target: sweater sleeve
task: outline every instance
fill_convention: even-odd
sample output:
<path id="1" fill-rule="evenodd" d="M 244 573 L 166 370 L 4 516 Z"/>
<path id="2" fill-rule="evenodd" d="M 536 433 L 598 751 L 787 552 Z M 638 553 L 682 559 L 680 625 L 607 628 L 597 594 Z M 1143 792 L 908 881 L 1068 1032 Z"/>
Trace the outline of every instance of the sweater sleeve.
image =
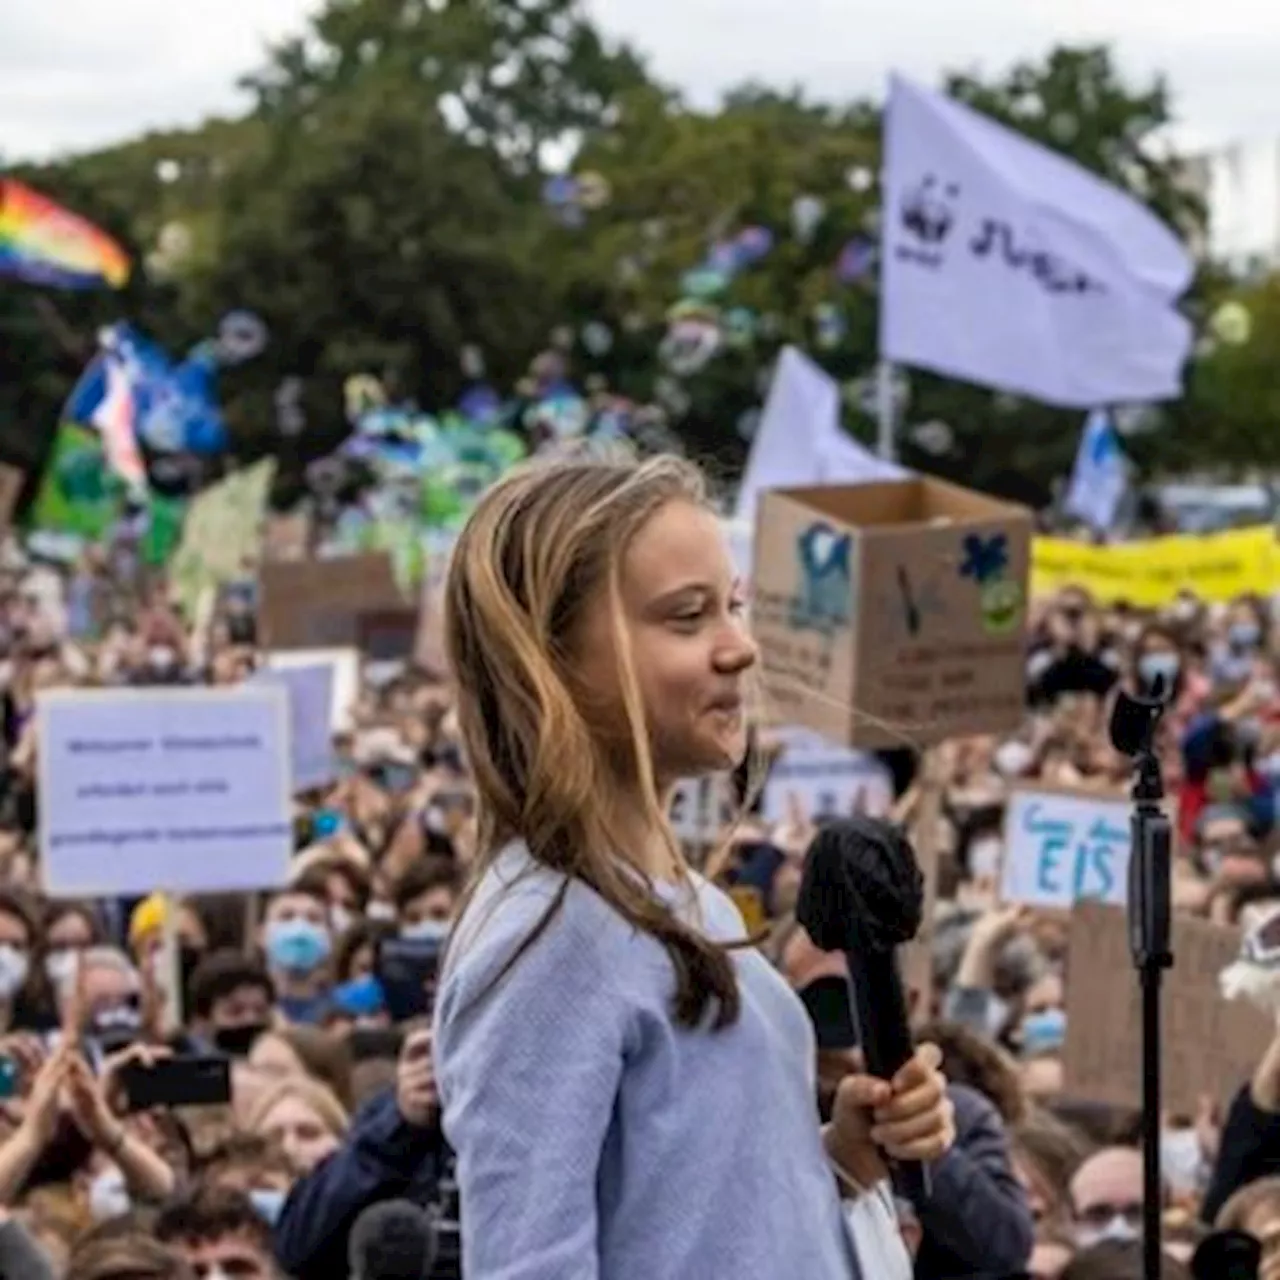
<path id="1" fill-rule="evenodd" d="M 1223 1127 L 1217 1159 L 1202 1206 L 1202 1219 L 1211 1225 L 1223 1206 L 1233 1193 L 1253 1180 L 1280 1173 L 1280 1115 L 1262 1111 L 1252 1100 L 1247 1083 L 1234 1098 Z"/>
<path id="2" fill-rule="evenodd" d="M 436 1013 L 435 1052 L 445 1134 L 457 1157 L 464 1274 L 488 1280 L 599 1280 L 597 1174 L 623 1070 L 626 1005 L 610 981 L 616 967 L 607 954 L 608 925 L 587 915 L 571 889 L 549 923 L 503 973 L 504 966 L 538 927 L 550 901 L 533 893 L 503 905 L 469 942 L 457 941 L 440 989 Z"/>
<path id="3" fill-rule="evenodd" d="M 932 1193 L 926 1205 L 916 1207 L 927 1239 L 932 1247 L 943 1249 L 969 1270 L 1014 1275 L 1025 1267 L 1034 1243 L 1034 1226 L 1026 1196 L 1012 1168 L 1005 1131 L 997 1111 L 983 1096 L 958 1085 L 949 1091 L 956 1108 L 958 1140 L 949 1152 L 932 1167 Z"/>

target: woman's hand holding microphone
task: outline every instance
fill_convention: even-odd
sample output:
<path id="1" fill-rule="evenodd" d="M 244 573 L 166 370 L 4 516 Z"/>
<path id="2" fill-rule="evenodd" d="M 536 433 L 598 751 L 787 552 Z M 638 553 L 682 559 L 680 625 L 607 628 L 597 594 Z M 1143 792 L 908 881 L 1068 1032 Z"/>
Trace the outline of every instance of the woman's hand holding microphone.
<path id="1" fill-rule="evenodd" d="M 830 1123 L 823 1132 L 829 1158 L 852 1192 L 865 1191 L 888 1176 L 885 1159 L 926 1163 L 937 1160 L 951 1148 L 955 1139 L 954 1108 L 946 1092 L 946 1081 L 940 1069 L 941 1053 L 935 1045 L 923 1044 L 889 1082 L 864 1074 L 848 1075 L 838 1086 Z"/>

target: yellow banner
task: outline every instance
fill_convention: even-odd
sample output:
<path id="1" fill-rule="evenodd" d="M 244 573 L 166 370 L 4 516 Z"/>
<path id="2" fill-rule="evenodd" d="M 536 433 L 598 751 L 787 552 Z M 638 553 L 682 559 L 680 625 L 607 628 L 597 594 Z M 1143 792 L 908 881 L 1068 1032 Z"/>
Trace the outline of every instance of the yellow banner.
<path id="1" fill-rule="evenodd" d="M 1050 595 L 1070 585 L 1086 589 L 1101 603 L 1127 602 L 1138 607 L 1159 608 L 1168 604 L 1184 589 L 1209 602 L 1224 602 L 1246 593 L 1269 595 L 1280 588 L 1280 556 L 1275 531 L 1270 525 L 1208 535 L 1179 535 L 1106 546 L 1094 546 L 1063 539 L 1037 538 L 1033 544 L 1032 591 L 1035 596 Z"/>

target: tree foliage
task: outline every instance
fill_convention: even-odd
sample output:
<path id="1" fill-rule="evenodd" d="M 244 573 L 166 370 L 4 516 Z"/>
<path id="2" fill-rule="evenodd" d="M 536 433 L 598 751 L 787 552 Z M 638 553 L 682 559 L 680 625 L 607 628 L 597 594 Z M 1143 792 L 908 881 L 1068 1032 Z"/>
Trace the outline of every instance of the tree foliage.
<path id="1" fill-rule="evenodd" d="M 731 471 L 746 453 L 738 425 L 759 400 L 771 361 L 784 341 L 806 346 L 846 388 L 848 428 L 871 437 L 861 391 L 875 368 L 875 278 L 841 284 L 833 267 L 851 236 L 875 237 L 878 215 L 879 109 L 869 102 L 822 104 L 753 84 L 739 88 L 712 111 L 697 110 L 650 76 L 636 53 L 605 41 L 579 0 L 329 0 L 299 37 L 281 44 L 248 80 L 255 104 L 247 118 L 156 136 L 30 172 L 31 180 L 119 234 L 144 266 L 123 297 L 56 298 L 60 335 L 27 290 L 0 290 L 0 411 L 48 432 L 96 327 L 123 311 L 173 348 L 197 339 L 226 308 L 246 306 L 265 317 L 273 337 L 267 354 L 229 379 L 225 392 L 238 451 L 247 456 L 276 447 L 271 394 L 283 375 L 310 380 L 308 449 L 328 449 L 343 431 L 338 384 L 349 373 L 374 371 L 429 408 L 451 402 L 463 384 L 458 352 L 470 344 L 484 350 L 490 380 L 509 387 L 559 326 L 571 335 L 575 375 L 596 375 L 635 399 L 665 398 L 691 451 Z M 955 74 L 949 91 L 1127 188 L 1187 235 L 1201 231 L 1205 212 L 1187 191 L 1179 163 L 1152 144 L 1170 118 L 1165 84 L 1128 85 L 1104 48 L 1058 49 L 995 78 Z M 973 484 L 1037 499 L 1070 465 L 1081 417 L 914 372 L 900 440 L 905 462 Z M 1280 410 L 1269 376 L 1280 334 L 1280 296 L 1268 282 L 1247 296 L 1255 327 L 1250 343 L 1204 351 L 1185 399 L 1134 447 L 1149 468 L 1270 458 L 1270 427 Z M 668 376 L 657 357 L 669 309 L 714 240 L 749 226 L 769 229 L 775 248 L 715 301 L 755 317 L 755 334 L 683 380 Z M 610 199 L 568 226 L 544 202 L 543 182 L 564 158 L 605 181 Z M 809 237 L 792 234 L 793 202 L 805 194 L 823 201 L 822 218 Z M 1202 320 L 1226 296 L 1223 283 L 1204 275 L 1188 303 Z M 155 247 L 175 225 L 184 233 L 181 259 L 161 270 Z M 954 442 L 943 453 L 920 424 L 946 422 Z M 840 317 L 839 341 L 820 343 L 822 319 Z M 604 326 L 612 345 L 583 343 L 588 326 Z M 1207 417 L 1224 426 L 1202 434 L 1195 425 Z"/>

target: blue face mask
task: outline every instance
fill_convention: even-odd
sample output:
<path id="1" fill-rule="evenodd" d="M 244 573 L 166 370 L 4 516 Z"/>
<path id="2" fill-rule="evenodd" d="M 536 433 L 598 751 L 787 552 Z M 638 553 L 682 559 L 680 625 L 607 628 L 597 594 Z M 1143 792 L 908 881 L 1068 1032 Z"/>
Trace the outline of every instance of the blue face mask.
<path id="1" fill-rule="evenodd" d="M 1143 683 L 1149 686 L 1153 685 L 1157 678 L 1163 681 L 1165 693 L 1169 692 L 1179 673 L 1180 667 L 1180 659 L 1176 653 L 1163 651 L 1143 654 L 1138 660 L 1138 673 Z"/>
<path id="2" fill-rule="evenodd" d="M 1064 1009 L 1055 1008 L 1028 1014 L 1021 1022 L 1022 1051 L 1027 1054 L 1060 1050 L 1065 1043 L 1066 1017 Z"/>
<path id="3" fill-rule="evenodd" d="M 402 926 L 400 930 L 400 936 L 405 939 L 442 942 L 447 938 L 450 931 L 450 921 L 426 919 L 415 923 Z"/>
<path id="4" fill-rule="evenodd" d="M 262 1220 L 272 1228 L 278 1223 L 287 1194 L 281 1190 L 266 1188 L 251 1188 L 248 1194 L 254 1209 Z"/>
<path id="5" fill-rule="evenodd" d="M 340 812 L 335 810 L 322 808 L 315 811 L 312 820 L 312 835 L 315 840 L 322 840 L 330 838 L 344 829 L 345 825 L 345 816 Z"/>
<path id="6" fill-rule="evenodd" d="M 265 947 L 269 962 L 277 968 L 296 974 L 309 974 L 319 968 L 329 957 L 331 950 L 331 940 L 328 931 L 321 926 L 305 919 L 296 918 L 271 922 L 266 928 Z"/>
<path id="7" fill-rule="evenodd" d="M 1239 622 L 1231 625 L 1228 632 L 1229 643 L 1235 650 L 1245 650 L 1255 647 L 1260 639 L 1260 628 L 1255 622 Z"/>

